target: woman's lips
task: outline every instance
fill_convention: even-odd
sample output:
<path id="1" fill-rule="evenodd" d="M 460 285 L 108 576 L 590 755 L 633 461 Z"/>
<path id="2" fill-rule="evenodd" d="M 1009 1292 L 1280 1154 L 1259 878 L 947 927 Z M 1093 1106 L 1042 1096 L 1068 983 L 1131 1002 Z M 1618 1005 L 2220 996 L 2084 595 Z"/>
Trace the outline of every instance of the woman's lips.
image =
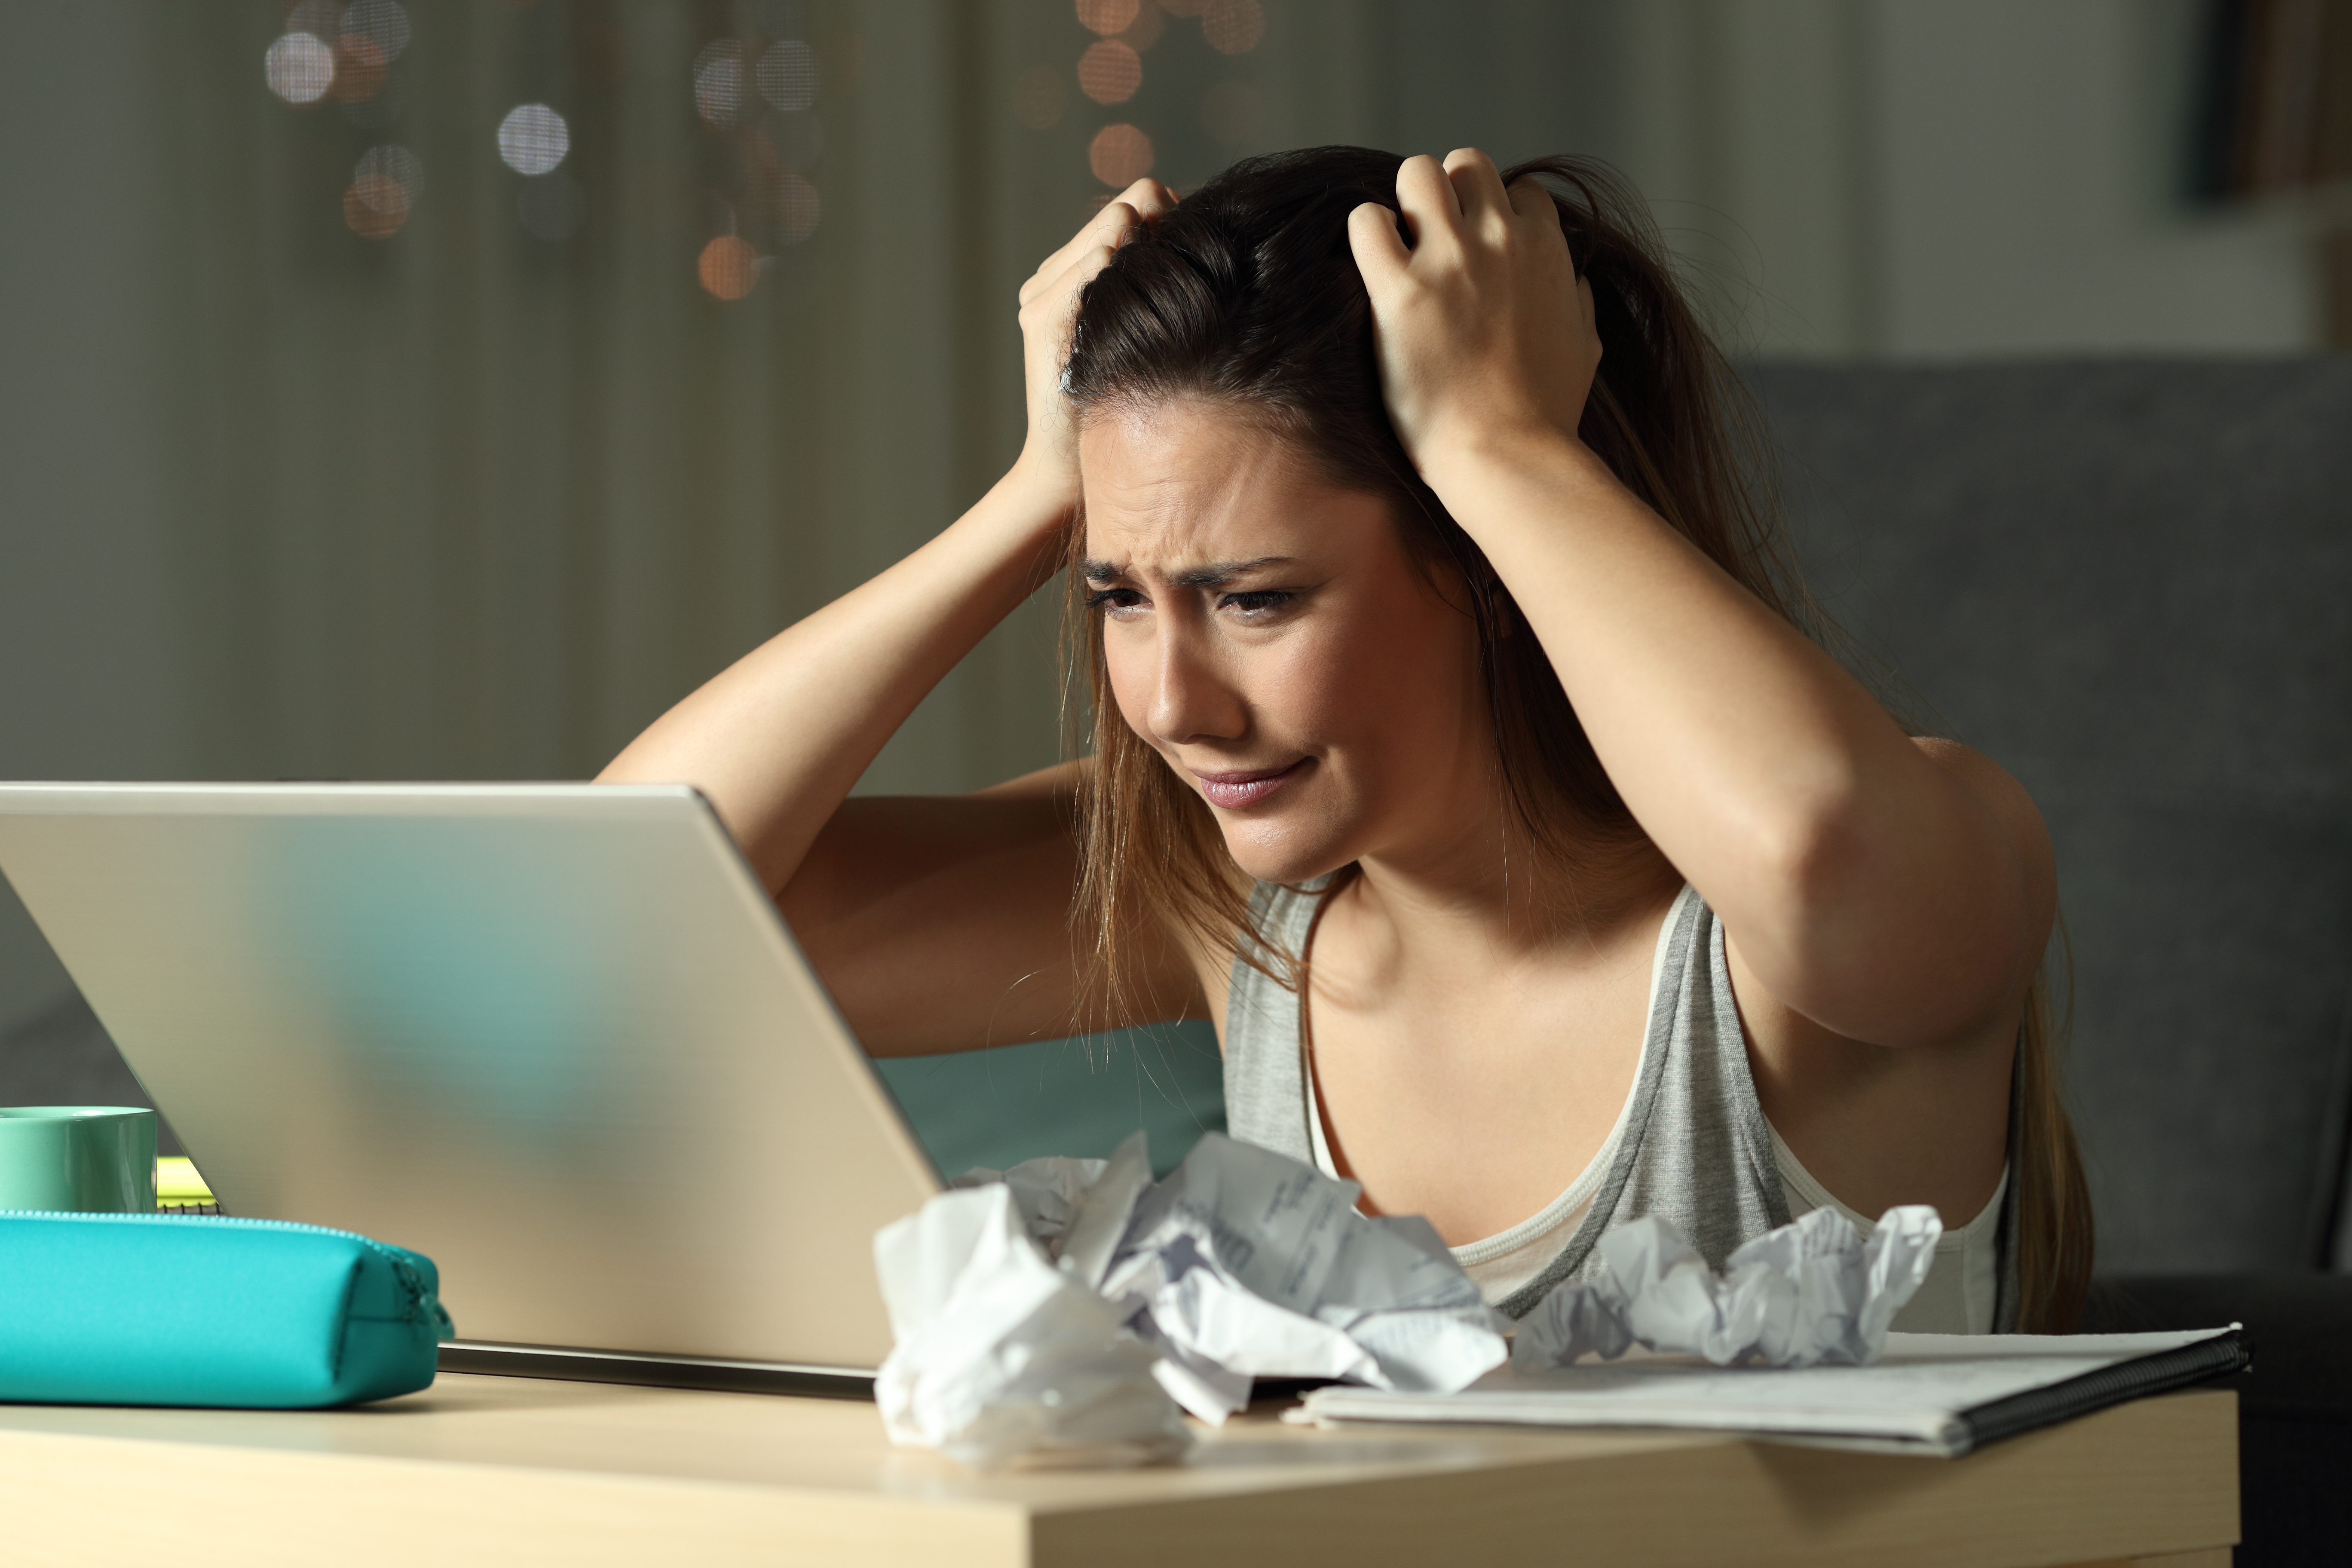
<path id="1" fill-rule="evenodd" d="M 1211 773 L 1193 771 L 1206 798 L 1215 806 L 1236 809 L 1253 805 L 1267 799 L 1304 766 L 1308 759 L 1303 758 L 1281 769 Z"/>

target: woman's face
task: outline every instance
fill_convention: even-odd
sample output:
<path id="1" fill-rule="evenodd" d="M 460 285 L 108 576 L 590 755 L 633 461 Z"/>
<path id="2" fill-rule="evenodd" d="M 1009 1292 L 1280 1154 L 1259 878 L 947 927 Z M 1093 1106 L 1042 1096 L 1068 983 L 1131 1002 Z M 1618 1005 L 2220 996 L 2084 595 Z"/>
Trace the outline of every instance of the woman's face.
<path id="1" fill-rule="evenodd" d="M 1479 832 L 1496 798 L 1492 740 L 1479 690 L 1475 622 L 1437 591 L 1406 552 L 1383 499 L 1328 485 L 1306 456 L 1245 412 L 1198 401 L 1094 417 L 1079 437 L 1086 513 L 1086 588 L 1100 610 L 1108 675 L 1122 717 L 1213 809 L 1238 865 L 1258 879 L 1301 880 L 1369 856 L 1402 862 L 1462 851 Z"/>

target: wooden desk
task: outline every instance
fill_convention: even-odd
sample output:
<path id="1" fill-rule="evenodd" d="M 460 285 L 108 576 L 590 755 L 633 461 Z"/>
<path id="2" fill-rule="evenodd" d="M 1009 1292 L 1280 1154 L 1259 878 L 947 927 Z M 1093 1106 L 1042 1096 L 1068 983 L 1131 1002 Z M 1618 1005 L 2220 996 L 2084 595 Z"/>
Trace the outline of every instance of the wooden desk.
<path id="1" fill-rule="evenodd" d="M 1325 1433 L 1279 1425 L 1265 1408 L 1213 1433 L 1188 1465 L 1136 1471 L 973 1476 L 931 1454 L 889 1448 L 871 1405 L 446 1373 L 426 1393 L 351 1412 L 278 1413 L 0 1406 L 0 1558 L 15 1568 L 124 1563 L 198 1565 L 660 1563 L 1182 1565 L 1517 1563 L 2001 1565 L 2147 1562 L 2192 1568 L 2227 1564 L 2238 1531 L 2234 1393 L 2212 1390 L 2147 1400 L 2000 1445 L 1960 1461 L 1859 1455 L 1689 1435 L 1601 1436 L 1483 1428 L 1360 1427 Z"/>

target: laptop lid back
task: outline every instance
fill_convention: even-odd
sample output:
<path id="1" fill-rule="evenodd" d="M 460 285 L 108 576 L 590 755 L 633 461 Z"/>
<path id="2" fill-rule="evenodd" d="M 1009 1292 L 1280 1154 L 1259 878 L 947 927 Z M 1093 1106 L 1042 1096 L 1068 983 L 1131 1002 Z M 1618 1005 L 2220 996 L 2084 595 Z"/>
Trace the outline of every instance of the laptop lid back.
<path id="1" fill-rule="evenodd" d="M 230 1214 L 347 1227 L 426 1253 L 441 1268 L 445 1297 L 464 1339 L 855 1369 L 877 1366 L 891 1342 L 870 1259 L 873 1233 L 938 1191 L 939 1178 L 752 873 L 705 802 L 688 787 L 560 785 L 0 785 L 0 867 Z"/>

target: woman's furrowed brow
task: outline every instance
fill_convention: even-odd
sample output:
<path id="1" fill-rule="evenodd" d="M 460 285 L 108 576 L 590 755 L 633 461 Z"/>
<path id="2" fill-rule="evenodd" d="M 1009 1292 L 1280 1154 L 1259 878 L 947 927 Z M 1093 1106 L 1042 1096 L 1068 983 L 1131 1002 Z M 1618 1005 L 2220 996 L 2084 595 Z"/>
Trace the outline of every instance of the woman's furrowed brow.
<path id="1" fill-rule="evenodd" d="M 1169 573 L 1166 580 L 1173 586 L 1191 589 L 1212 589 L 1223 586 L 1236 579 L 1268 567 L 1292 563 L 1293 557 L 1273 555 L 1240 561 L 1210 563 Z M 1112 582 L 1129 575 L 1128 567 L 1105 561 L 1087 559 L 1080 564 L 1086 580 L 1101 583 Z"/>

